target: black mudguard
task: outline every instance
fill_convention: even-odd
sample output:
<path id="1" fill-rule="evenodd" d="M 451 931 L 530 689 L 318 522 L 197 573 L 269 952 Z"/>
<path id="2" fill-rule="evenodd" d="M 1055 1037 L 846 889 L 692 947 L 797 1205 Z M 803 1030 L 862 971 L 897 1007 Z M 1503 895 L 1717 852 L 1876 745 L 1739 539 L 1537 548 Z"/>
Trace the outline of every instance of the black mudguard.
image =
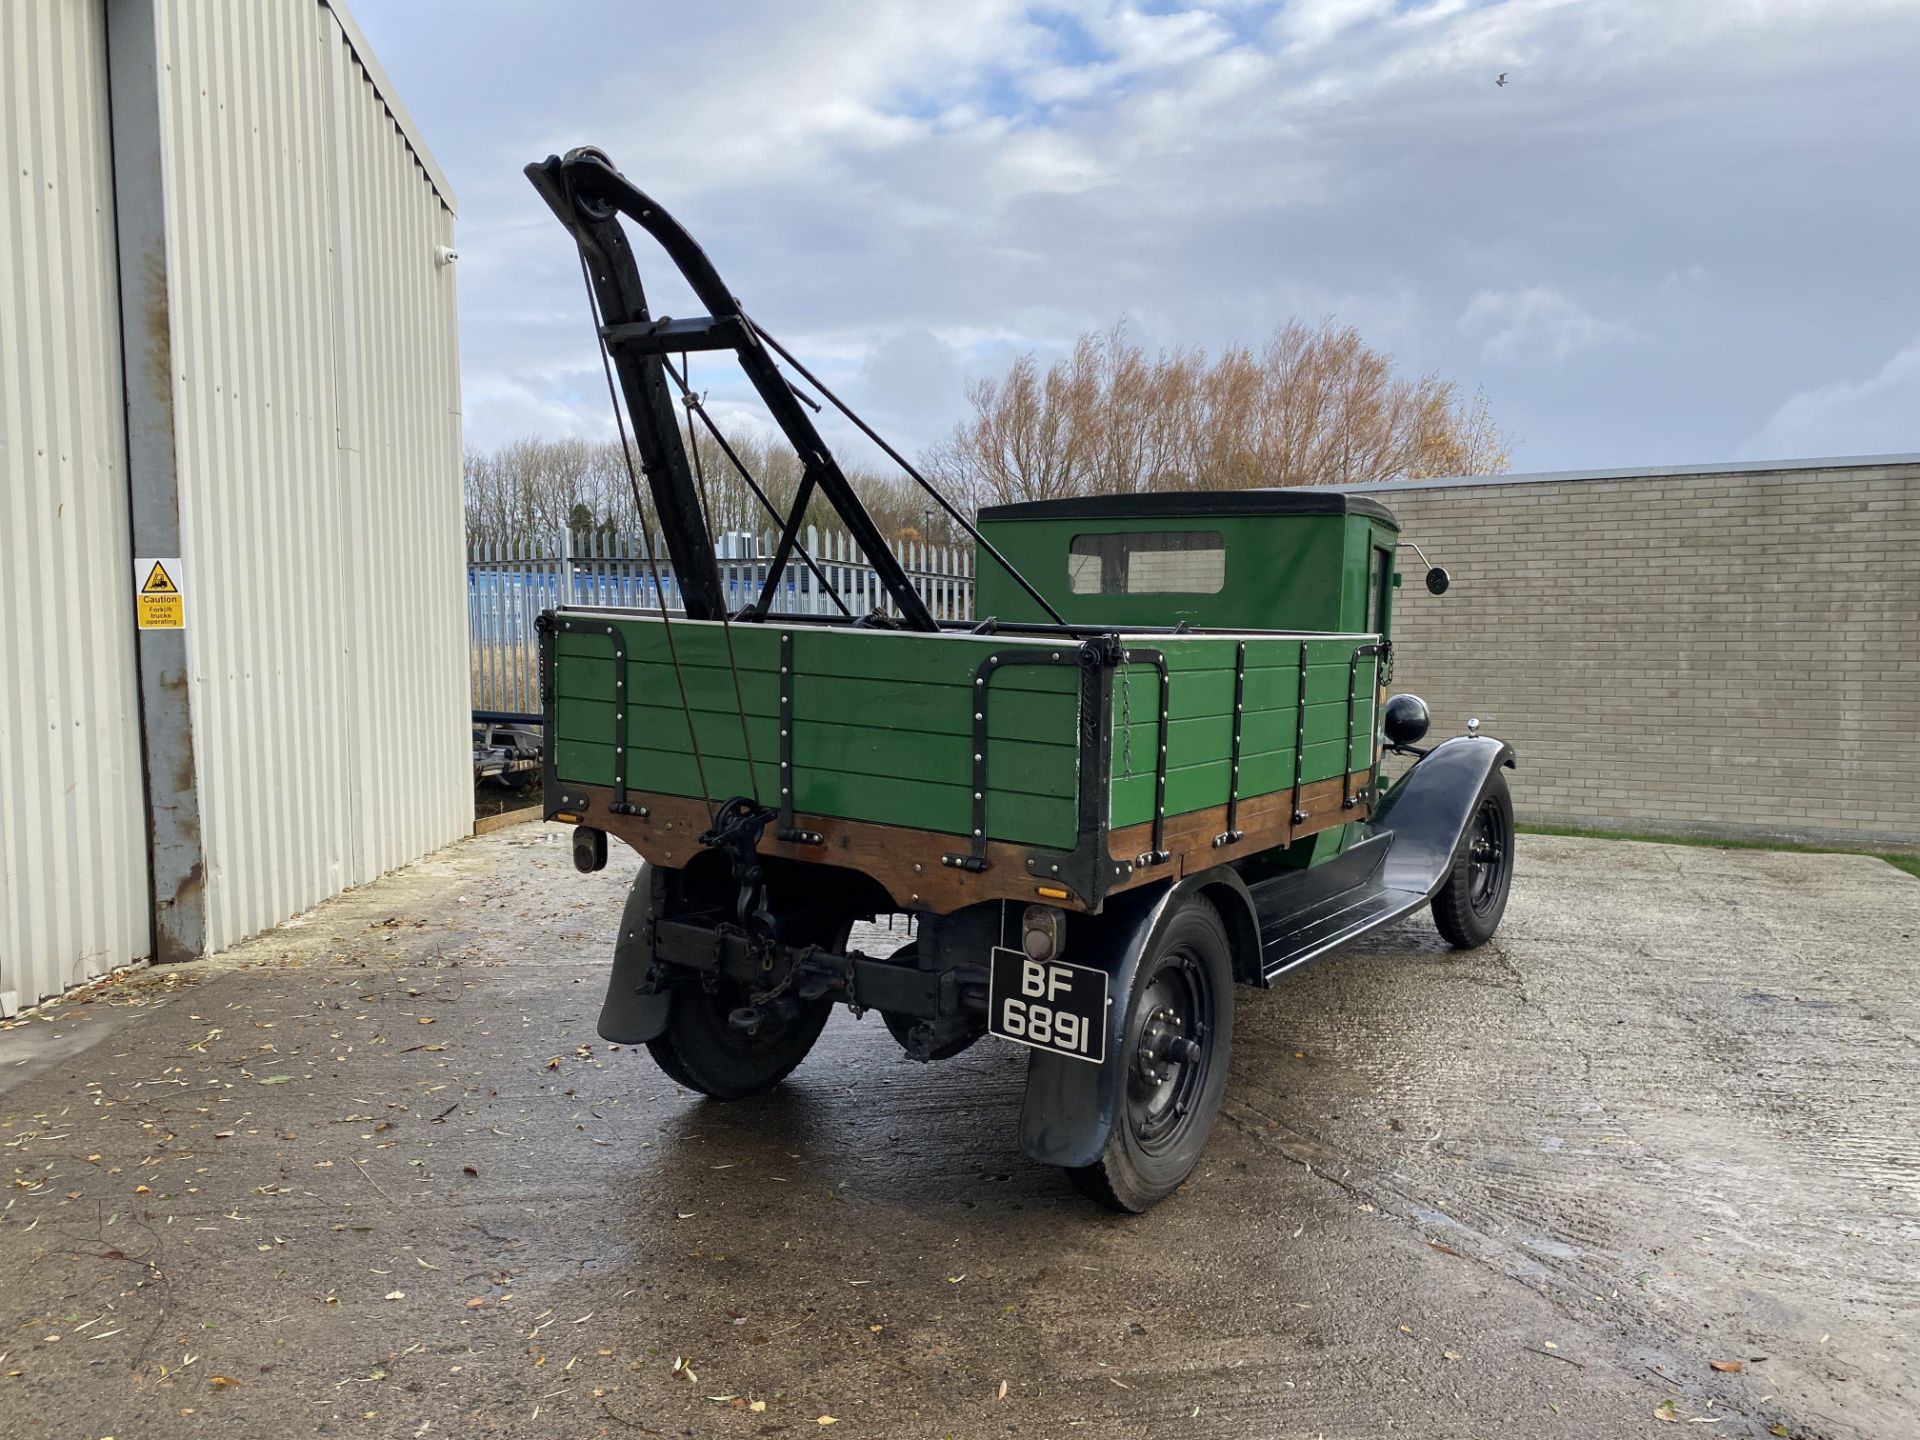
<path id="1" fill-rule="evenodd" d="M 1390 789 L 1366 827 L 1368 835 L 1391 834 L 1392 839 L 1380 878 L 1385 887 L 1430 897 L 1447 879 L 1455 854 L 1496 768 L 1516 765 L 1513 746 L 1489 736 L 1453 737 L 1435 746 Z"/>
<path id="2" fill-rule="evenodd" d="M 1190 898 L 1204 893 L 1220 913 L 1233 946 L 1236 975 L 1259 966 L 1259 933 L 1252 898 L 1237 870 L 1223 865 L 1173 882 L 1112 897 L 1099 915 L 1071 915 L 1062 961 L 1107 969 L 1110 979 L 1106 1062 L 1098 1065 L 1036 1050 L 1031 1053 L 1021 1124 L 1023 1150 L 1034 1159 L 1055 1166 L 1078 1167 L 1093 1163 L 1105 1149 L 1117 1115 L 1126 1068 L 1123 1048 L 1127 1001 L 1140 963 L 1153 954 L 1168 923 Z"/>
<path id="3" fill-rule="evenodd" d="M 602 1038 L 617 1044 L 641 1044 L 656 1038 L 666 1029 L 672 990 L 666 986 L 655 992 L 645 986 L 653 958 L 648 939 L 658 877 L 653 867 L 643 860 L 626 902 L 615 947 L 613 967 L 597 1027 Z"/>

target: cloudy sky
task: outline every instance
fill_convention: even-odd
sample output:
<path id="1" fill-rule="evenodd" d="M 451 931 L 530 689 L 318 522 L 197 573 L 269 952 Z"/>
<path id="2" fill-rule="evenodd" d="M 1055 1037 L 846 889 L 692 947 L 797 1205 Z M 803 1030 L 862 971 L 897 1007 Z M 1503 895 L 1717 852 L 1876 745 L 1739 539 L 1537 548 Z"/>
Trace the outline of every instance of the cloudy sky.
<path id="1" fill-rule="evenodd" d="M 1404 366 L 1484 390 L 1521 471 L 1920 451 L 1920 0 L 1208 0 L 1207 4 L 984 0 L 626 0 L 351 0 L 356 15 L 457 190 L 467 439 L 480 447 L 525 434 L 611 434 L 573 249 L 519 173 L 526 161 L 590 142 L 686 221 L 754 315 L 909 449 L 939 438 L 962 412 L 964 381 L 1123 317 L 1148 347 L 1259 341 L 1288 316 L 1349 322 Z M 720 408 L 745 398 L 710 358 L 702 380 Z M 695 313 L 680 291 L 654 286 L 655 313 Z"/>

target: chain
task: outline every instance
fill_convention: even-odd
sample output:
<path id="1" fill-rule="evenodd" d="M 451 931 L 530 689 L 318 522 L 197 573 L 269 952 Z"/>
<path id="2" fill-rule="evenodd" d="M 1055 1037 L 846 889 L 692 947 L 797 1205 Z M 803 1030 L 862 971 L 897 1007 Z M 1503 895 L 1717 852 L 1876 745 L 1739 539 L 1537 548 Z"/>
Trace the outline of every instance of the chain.
<path id="1" fill-rule="evenodd" d="M 1132 779 L 1131 751 L 1130 664 L 1128 651 L 1123 650 L 1119 667 L 1122 686 L 1123 780 Z"/>

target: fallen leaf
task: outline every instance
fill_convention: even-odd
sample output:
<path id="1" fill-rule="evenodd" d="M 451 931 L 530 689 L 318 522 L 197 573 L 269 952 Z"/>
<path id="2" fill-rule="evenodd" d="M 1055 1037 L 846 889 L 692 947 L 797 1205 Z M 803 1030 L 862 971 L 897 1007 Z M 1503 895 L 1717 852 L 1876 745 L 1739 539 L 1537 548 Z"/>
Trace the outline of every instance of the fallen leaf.
<path id="1" fill-rule="evenodd" d="M 462 1166 L 463 1174 L 468 1176 L 477 1178 L 478 1174 L 477 1168 L 471 1165 Z"/>
<path id="2" fill-rule="evenodd" d="M 1460 1252 L 1438 1242 L 1428 1241 L 1430 1248 L 1443 1254 L 1457 1258 L 1465 1258 Z"/>
<path id="3" fill-rule="evenodd" d="M 435 1017 L 417 1017 L 417 1023 L 421 1025 L 427 1025 L 435 1023 Z"/>
<path id="4" fill-rule="evenodd" d="M 405 1300 L 405 1292 L 400 1290 L 395 1290 L 388 1293 L 384 1298 L 390 1301 Z"/>
<path id="5" fill-rule="evenodd" d="M 752 1412 L 757 1413 L 763 1413 L 767 1409 L 765 1400 L 756 1400 L 749 1403 L 748 1409 Z"/>
<path id="6" fill-rule="evenodd" d="M 484 1307 L 487 1300 L 483 1297 L 475 1297 L 470 1299 L 466 1303 L 466 1308 L 471 1309 L 475 1309 Z"/>
<path id="7" fill-rule="evenodd" d="M 1776 1437 L 1781 1437 L 1781 1440 L 1788 1440 L 1790 1433 L 1784 1424 L 1776 1423 L 1769 1428 L 1768 1435 Z"/>
<path id="8" fill-rule="evenodd" d="M 276 1085 L 289 1083 L 293 1077 L 286 1074 L 278 1074 L 261 1079 L 258 1083 L 262 1085 Z"/>
<path id="9" fill-rule="evenodd" d="M 823 1427 L 838 1423 L 837 1418 L 830 1415 L 823 1414 L 816 1419 L 816 1424 Z"/>
<path id="10" fill-rule="evenodd" d="M 240 1386 L 242 1382 L 234 1378 L 222 1375 L 215 1375 L 209 1378 L 210 1387 L 220 1389 L 236 1387 Z"/>
<path id="11" fill-rule="evenodd" d="M 216 1132 L 214 1138 L 221 1139 L 232 1138 L 235 1133 L 232 1129 L 219 1132 Z"/>
<path id="12" fill-rule="evenodd" d="M 1710 1362 L 1710 1368 L 1716 1372 L 1725 1373 L 1741 1373 L 1744 1369 L 1744 1363 L 1739 1361 L 1716 1361 Z"/>
<path id="13" fill-rule="evenodd" d="M 1674 1423 L 1679 1423 L 1679 1418 L 1675 1411 L 1675 1402 L 1670 1398 L 1661 1402 L 1653 1411 L 1653 1416 L 1656 1420 Z"/>
<path id="14" fill-rule="evenodd" d="M 549 1059 L 545 1067 L 547 1070 L 551 1071 L 559 1069 L 562 1062 L 561 1057 L 555 1055 Z"/>
<path id="15" fill-rule="evenodd" d="M 1117 1387 L 1129 1391 L 1132 1387 L 1124 1382 L 1114 1377 L 1108 1376 L 1109 1381 Z"/>
<path id="16" fill-rule="evenodd" d="M 1008 1382 L 1003 1379 L 999 1384 L 996 1394 L 996 1399 L 1002 1401 L 1007 1398 L 1008 1390 Z"/>
<path id="17" fill-rule="evenodd" d="M 1457 1352 L 1447 1350 L 1443 1352 L 1443 1358 L 1450 1361 L 1458 1361 L 1462 1356 Z"/>

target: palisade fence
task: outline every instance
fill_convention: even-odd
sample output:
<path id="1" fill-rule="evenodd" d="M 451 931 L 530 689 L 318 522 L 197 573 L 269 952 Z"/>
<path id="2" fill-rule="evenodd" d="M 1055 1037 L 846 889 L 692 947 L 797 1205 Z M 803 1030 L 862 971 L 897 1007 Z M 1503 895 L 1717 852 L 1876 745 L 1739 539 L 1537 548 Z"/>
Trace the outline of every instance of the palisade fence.
<path id="1" fill-rule="evenodd" d="M 471 543 L 468 583 L 472 708 L 477 712 L 534 716 L 540 710 L 537 620 L 542 611 L 561 605 L 627 607 L 658 612 L 663 600 L 671 616 L 681 613 L 681 596 L 661 534 L 652 538 L 653 565 L 636 537 L 593 532 L 563 532 L 548 542 Z M 973 615 L 973 576 L 970 550 L 905 542 L 896 552 L 916 587 L 938 620 L 966 620 Z M 897 611 L 862 552 L 847 533 L 808 526 L 800 542 L 853 615 Z M 739 532 L 720 535 L 715 552 L 730 612 L 756 602 L 766 579 L 776 535 Z M 841 610 L 797 553 L 785 565 L 775 613 L 838 616 Z"/>

